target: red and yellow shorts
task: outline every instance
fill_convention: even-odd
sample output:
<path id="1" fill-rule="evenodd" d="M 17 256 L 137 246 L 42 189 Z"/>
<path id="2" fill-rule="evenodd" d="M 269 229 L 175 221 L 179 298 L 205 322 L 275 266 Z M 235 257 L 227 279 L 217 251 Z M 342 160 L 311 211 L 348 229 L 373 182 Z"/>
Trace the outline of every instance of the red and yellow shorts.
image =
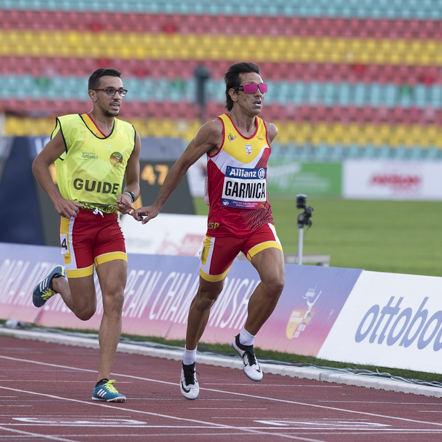
<path id="1" fill-rule="evenodd" d="M 118 214 L 104 214 L 99 211 L 84 210 L 80 209 L 76 218 L 72 217 L 69 219 L 61 216 L 60 225 L 60 237 L 61 251 L 63 255 L 68 278 L 77 278 L 92 275 L 94 271 L 94 266 L 113 260 L 123 260 L 127 261 L 125 242 Z"/>
<path id="2" fill-rule="evenodd" d="M 203 245 L 203 249 L 201 254 L 200 275 L 203 279 L 212 282 L 221 281 L 227 274 L 234 260 L 240 251 L 251 261 L 252 257 L 262 250 L 269 248 L 283 249 L 276 233 L 275 227 L 271 224 L 266 224 L 254 231 L 248 236 L 242 238 L 228 237 L 212 237 L 206 236 Z"/>

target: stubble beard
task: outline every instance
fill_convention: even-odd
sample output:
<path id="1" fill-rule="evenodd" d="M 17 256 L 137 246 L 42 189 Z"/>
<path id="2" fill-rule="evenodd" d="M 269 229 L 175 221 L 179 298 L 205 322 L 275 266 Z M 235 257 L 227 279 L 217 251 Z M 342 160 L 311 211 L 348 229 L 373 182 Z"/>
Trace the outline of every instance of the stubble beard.
<path id="1" fill-rule="evenodd" d="M 118 116 L 120 112 L 119 110 L 117 111 L 112 111 L 105 109 L 104 111 L 103 109 L 103 114 L 108 117 L 114 117 Z"/>

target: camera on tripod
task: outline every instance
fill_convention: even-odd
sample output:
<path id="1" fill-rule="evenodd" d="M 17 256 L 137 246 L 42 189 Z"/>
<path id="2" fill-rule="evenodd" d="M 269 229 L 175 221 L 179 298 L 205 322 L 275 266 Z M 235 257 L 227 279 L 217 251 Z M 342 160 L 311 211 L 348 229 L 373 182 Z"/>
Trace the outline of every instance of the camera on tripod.
<path id="1" fill-rule="evenodd" d="M 307 207 L 307 198 L 305 194 L 298 194 L 296 197 L 296 207 L 299 209 L 304 209 L 304 211 L 298 215 L 297 221 L 299 226 L 297 227 L 302 228 L 306 226 L 310 227 L 312 225 L 312 221 L 311 219 L 313 210 L 314 209 L 310 206 Z"/>

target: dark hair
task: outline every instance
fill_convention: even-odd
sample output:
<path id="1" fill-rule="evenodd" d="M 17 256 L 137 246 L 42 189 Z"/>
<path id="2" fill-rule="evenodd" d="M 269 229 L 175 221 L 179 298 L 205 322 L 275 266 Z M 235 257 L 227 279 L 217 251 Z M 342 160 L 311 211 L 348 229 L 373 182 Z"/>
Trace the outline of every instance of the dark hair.
<path id="1" fill-rule="evenodd" d="M 259 67 L 255 64 L 250 62 L 241 62 L 233 65 L 229 67 L 224 77 L 225 85 L 226 83 L 226 102 L 225 107 L 228 111 L 232 110 L 233 106 L 233 102 L 229 94 L 229 89 L 237 87 L 241 85 L 241 81 L 240 74 L 245 73 L 249 73 L 253 72 L 261 75 Z"/>
<path id="2" fill-rule="evenodd" d="M 104 76 L 122 77 L 121 76 L 121 72 L 115 69 L 108 68 L 108 69 L 101 68 L 99 69 L 98 69 L 94 72 L 92 74 L 89 78 L 88 84 L 88 88 L 89 90 L 94 89 L 98 89 L 99 87 L 100 79 Z"/>

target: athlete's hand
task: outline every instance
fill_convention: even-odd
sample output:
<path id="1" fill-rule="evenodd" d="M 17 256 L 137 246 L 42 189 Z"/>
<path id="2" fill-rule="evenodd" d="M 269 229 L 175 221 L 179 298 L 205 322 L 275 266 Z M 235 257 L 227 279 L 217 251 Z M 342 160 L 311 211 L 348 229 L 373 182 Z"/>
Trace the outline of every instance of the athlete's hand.
<path id="1" fill-rule="evenodd" d="M 73 217 L 75 218 L 79 212 L 79 209 L 83 206 L 79 203 L 71 200 L 67 200 L 60 196 L 54 203 L 55 208 L 57 212 L 59 215 L 69 219 L 69 218 Z"/>
<path id="2" fill-rule="evenodd" d="M 141 207 L 138 209 L 132 212 L 132 216 L 138 221 L 142 221 L 142 224 L 146 224 L 149 221 L 154 218 L 158 215 L 159 211 L 155 206 L 148 206 L 144 207 Z"/>
<path id="3" fill-rule="evenodd" d="M 116 205 L 117 210 L 123 214 L 130 214 L 134 209 L 132 206 L 132 201 L 131 197 L 127 194 L 124 194 L 124 193 L 117 196 Z"/>

